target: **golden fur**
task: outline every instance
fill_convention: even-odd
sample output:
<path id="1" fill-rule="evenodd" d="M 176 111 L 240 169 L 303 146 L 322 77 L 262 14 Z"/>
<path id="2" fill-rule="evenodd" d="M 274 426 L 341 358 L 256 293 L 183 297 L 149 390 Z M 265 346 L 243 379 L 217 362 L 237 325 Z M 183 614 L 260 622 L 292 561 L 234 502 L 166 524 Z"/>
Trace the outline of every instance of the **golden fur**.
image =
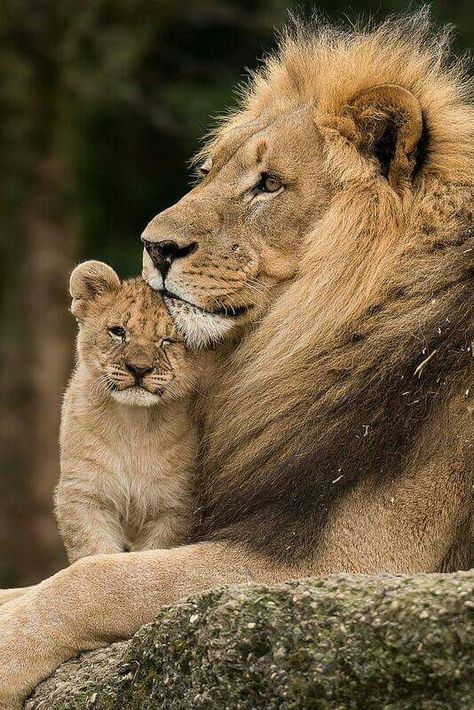
<path id="1" fill-rule="evenodd" d="M 178 339 L 170 317 L 159 297 L 140 278 L 121 282 L 108 265 L 93 261 L 80 264 L 71 275 L 72 310 L 80 321 L 77 349 L 77 365 L 65 395 L 61 428 L 61 477 L 56 493 L 56 511 L 61 532 L 71 562 L 88 555 L 143 549 L 165 548 L 184 543 L 189 537 L 192 515 L 192 480 L 197 450 L 197 432 L 191 416 L 191 399 L 203 357 L 188 352 Z M 126 367 L 130 363 L 141 366 L 145 372 L 138 387 L 134 374 Z M 110 331 L 118 327 L 123 328 L 123 339 Z"/>
<path id="2" fill-rule="evenodd" d="M 474 335 L 472 222 L 474 121 L 469 82 L 458 65 L 448 64 L 445 38 L 432 35 L 424 14 L 371 29 L 345 32 L 329 27 L 309 27 L 291 32 L 246 89 L 239 110 L 222 123 L 205 151 L 204 179 L 188 196 L 153 220 L 145 231 L 145 275 L 153 287 L 162 291 L 182 335 L 197 345 L 226 338 L 213 396 L 208 397 L 205 445 L 206 465 L 201 477 L 202 517 L 197 533 L 203 542 L 172 549 L 86 558 L 0 608 L 0 707 L 14 709 L 36 682 L 72 653 L 129 636 L 162 605 L 211 586 L 250 579 L 268 583 L 298 576 L 336 572 L 399 573 L 456 569 L 472 564 L 473 389 L 472 340 Z M 159 260 L 159 242 L 173 239 L 180 251 L 163 278 Z M 270 190 L 262 183 L 262 173 L 271 173 Z"/>

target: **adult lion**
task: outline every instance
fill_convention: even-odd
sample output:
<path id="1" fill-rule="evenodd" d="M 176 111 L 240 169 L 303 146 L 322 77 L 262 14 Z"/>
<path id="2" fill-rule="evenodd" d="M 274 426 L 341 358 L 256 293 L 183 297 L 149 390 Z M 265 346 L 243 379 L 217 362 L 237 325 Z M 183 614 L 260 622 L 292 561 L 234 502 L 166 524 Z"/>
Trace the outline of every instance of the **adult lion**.
<path id="1" fill-rule="evenodd" d="M 223 122 L 205 151 L 202 182 L 177 204 L 154 219 L 143 234 L 147 250 L 145 273 L 152 286 L 166 290 L 169 308 L 191 343 L 227 337 L 206 418 L 201 519 L 195 544 L 171 550 L 86 558 L 2 607 L 0 614 L 0 696 L 4 708 L 14 708 L 33 686 L 69 655 L 129 636 L 164 604 L 214 585 L 249 580 L 271 582 L 297 576 L 335 572 L 409 572 L 451 570 L 468 566 L 472 560 L 472 340 L 474 336 L 473 268 L 474 112 L 468 101 L 467 82 L 459 66 L 445 63 L 444 37 L 431 37 L 425 17 L 418 17 L 348 34 L 330 28 L 300 29 L 285 38 L 278 56 L 269 59 L 247 90 L 240 110 Z"/>

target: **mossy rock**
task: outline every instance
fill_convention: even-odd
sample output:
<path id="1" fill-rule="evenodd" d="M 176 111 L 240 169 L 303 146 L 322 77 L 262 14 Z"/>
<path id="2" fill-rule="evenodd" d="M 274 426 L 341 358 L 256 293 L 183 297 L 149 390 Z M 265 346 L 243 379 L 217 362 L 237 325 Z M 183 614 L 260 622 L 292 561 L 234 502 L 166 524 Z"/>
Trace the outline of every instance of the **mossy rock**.
<path id="1" fill-rule="evenodd" d="M 66 663 L 37 689 L 26 705 L 27 710 L 143 710 L 161 708 L 168 710 L 255 710 L 290 710 L 302 708 L 322 710 L 474 710 L 474 571 L 448 575 L 388 576 L 333 576 L 323 579 L 308 579 L 267 587 L 254 584 L 210 591 L 161 610 L 153 623 L 142 628 L 131 641 L 88 654 Z"/>

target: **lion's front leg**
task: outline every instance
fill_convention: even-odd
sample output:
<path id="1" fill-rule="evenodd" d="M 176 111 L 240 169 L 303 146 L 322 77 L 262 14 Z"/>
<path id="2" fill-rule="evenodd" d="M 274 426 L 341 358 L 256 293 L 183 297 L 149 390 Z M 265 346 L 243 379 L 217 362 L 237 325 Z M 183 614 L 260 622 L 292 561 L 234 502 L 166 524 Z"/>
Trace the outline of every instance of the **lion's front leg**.
<path id="1" fill-rule="evenodd" d="M 289 569 L 272 565 L 267 561 L 242 549 L 217 543 L 204 543 L 180 548 L 84 558 L 36 587 L 21 597 L 4 605 L 0 610 L 0 708 L 11 710 L 18 707 L 35 686 L 65 660 L 83 650 L 93 649 L 117 640 L 130 638 L 141 625 L 151 621 L 162 605 L 171 603 L 182 597 L 217 585 L 252 581 L 273 582 L 294 576 Z"/>

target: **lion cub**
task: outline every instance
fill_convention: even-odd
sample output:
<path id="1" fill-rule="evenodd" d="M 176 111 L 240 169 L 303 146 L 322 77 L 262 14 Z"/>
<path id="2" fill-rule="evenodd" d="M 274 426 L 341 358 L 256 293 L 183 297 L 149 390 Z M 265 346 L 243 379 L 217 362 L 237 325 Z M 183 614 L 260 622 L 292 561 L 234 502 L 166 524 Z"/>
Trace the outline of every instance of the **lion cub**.
<path id="1" fill-rule="evenodd" d="M 55 504 L 59 527 L 71 562 L 88 555 L 175 546 L 186 541 L 191 523 L 191 481 L 197 449 L 197 436 L 191 413 L 193 391 L 206 355 L 186 351 L 159 296 L 140 278 L 121 282 L 113 269 L 102 262 L 88 261 L 75 268 L 70 278 L 71 308 L 79 323 L 77 346 L 77 364 L 66 393 L 62 413 L 61 436 L 61 477 L 56 491 Z"/>

